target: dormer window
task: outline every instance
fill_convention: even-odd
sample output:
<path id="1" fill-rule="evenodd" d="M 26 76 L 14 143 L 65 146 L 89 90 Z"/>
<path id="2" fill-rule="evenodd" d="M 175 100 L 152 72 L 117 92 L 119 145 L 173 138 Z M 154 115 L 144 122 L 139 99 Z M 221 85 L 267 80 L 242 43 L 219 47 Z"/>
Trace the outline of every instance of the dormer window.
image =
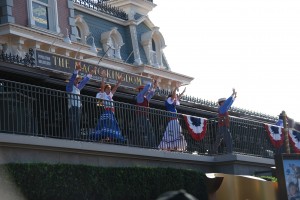
<path id="1" fill-rule="evenodd" d="M 76 38 L 78 42 L 86 43 L 86 38 L 90 33 L 89 28 L 82 15 L 79 15 L 75 17 L 76 34 Z"/>
<path id="2" fill-rule="evenodd" d="M 163 67 L 163 53 L 162 51 L 165 46 L 164 38 L 163 38 L 161 33 L 159 32 L 157 27 L 155 27 L 154 30 L 142 34 L 142 40 L 141 42 L 143 46 L 148 62 L 148 64 L 157 67 Z"/>
<path id="3" fill-rule="evenodd" d="M 123 45 L 124 45 L 123 40 L 121 35 L 118 31 L 116 27 L 113 27 L 111 31 L 105 32 L 101 34 L 101 42 L 103 46 L 104 51 L 107 52 L 107 56 L 110 58 L 122 59 L 121 57 L 120 50 Z"/>

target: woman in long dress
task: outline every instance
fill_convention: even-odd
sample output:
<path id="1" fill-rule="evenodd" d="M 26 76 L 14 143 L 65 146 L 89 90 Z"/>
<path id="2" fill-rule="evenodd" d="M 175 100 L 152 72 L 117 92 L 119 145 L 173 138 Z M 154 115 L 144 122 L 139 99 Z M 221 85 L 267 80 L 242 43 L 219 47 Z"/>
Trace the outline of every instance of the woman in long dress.
<path id="1" fill-rule="evenodd" d="M 101 102 L 101 103 L 104 108 L 104 110 L 99 119 L 93 135 L 92 134 L 92 139 L 97 140 L 105 139 L 106 140 L 120 141 L 124 141 L 124 137 L 122 135 L 117 122 L 114 112 L 115 112 L 113 102 L 113 96 L 120 84 L 123 79 L 123 76 L 118 76 L 117 79 L 117 83 L 112 90 L 110 84 L 105 84 L 104 79 L 108 77 L 104 69 L 101 73 L 102 77 L 101 86 L 101 90 L 97 93 L 96 98 L 98 98 Z"/>
<path id="2" fill-rule="evenodd" d="M 179 100 L 184 93 L 185 89 L 184 90 L 181 94 L 177 95 L 176 92 L 178 88 L 175 88 L 171 95 L 170 94 L 165 102 L 165 104 L 166 110 L 170 112 L 169 116 L 170 116 L 168 124 L 164 133 L 164 135 L 158 147 L 159 149 L 173 151 L 185 151 L 187 146 L 186 140 L 185 139 L 182 133 L 182 129 L 180 125 L 177 116 L 176 112 L 177 114 L 176 106 L 180 104 Z"/>

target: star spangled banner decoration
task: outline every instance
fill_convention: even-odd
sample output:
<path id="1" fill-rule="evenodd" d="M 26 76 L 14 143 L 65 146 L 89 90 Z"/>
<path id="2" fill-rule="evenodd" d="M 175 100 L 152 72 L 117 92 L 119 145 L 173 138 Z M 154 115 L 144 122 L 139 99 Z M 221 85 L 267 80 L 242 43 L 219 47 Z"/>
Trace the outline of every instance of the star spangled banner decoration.
<path id="1" fill-rule="evenodd" d="M 289 139 L 291 146 L 292 144 L 293 149 L 295 152 L 296 153 L 300 153 L 300 132 L 295 130 L 291 130 L 290 128 L 289 133 L 289 137 L 290 141 Z"/>
<path id="2" fill-rule="evenodd" d="M 189 133 L 194 140 L 199 141 L 203 139 L 206 133 L 207 123 L 207 119 L 198 117 L 196 117 L 188 115 L 183 115 L 184 119 L 184 120 L 186 123 L 188 130 Z"/>
<path id="3" fill-rule="evenodd" d="M 280 148 L 284 141 L 283 127 L 277 126 L 276 125 L 264 124 L 264 126 L 266 130 L 271 141 L 271 142 L 275 148 Z"/>

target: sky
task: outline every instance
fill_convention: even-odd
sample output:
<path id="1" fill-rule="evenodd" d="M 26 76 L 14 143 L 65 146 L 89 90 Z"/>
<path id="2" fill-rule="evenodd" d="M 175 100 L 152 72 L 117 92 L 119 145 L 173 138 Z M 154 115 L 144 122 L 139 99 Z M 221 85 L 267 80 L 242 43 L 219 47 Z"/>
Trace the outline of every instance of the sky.
<path id="1" fill-rule="evenodd" d="M 156 7 L 148 14 L 151 21 L 158 27 L 163 36 L 167 47 L 163 50 L 172 71 L 194 77 L 193 81 L 187 86 L 186 94 L 208 100 L 215 101 L 222 97 L 229 97 L 234 87 L 238 93 L 233 106 L 274 116 L 278 116 L 283 110 L 296 121 L 300 122 L 300 17 L 300 0 L 294 0 L 174 0 L 154 0 Z"/>

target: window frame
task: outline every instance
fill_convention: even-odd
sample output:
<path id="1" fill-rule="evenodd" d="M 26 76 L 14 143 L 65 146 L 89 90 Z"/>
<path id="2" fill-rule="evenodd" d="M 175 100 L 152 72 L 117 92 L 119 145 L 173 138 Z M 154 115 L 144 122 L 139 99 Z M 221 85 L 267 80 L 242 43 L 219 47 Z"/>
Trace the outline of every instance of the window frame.
<path id="1" fill-rule="evenodd" d="M 27 3 L 28 10 L 29 26 L 36 29 L 53 32 L 60 33 L 60 30 L 58 22 L 58 15 L 57 4 L 57 0 L 48 0 L 48 4 L 39 0 L 28 0 Z M 40 26 L 37 25 L 33 15 L 33 5 L 35 4 L 39 4 L 37 5 L 45 6 L 47 9 L 47 20 L 48 26 L 47 28 Z"/>

